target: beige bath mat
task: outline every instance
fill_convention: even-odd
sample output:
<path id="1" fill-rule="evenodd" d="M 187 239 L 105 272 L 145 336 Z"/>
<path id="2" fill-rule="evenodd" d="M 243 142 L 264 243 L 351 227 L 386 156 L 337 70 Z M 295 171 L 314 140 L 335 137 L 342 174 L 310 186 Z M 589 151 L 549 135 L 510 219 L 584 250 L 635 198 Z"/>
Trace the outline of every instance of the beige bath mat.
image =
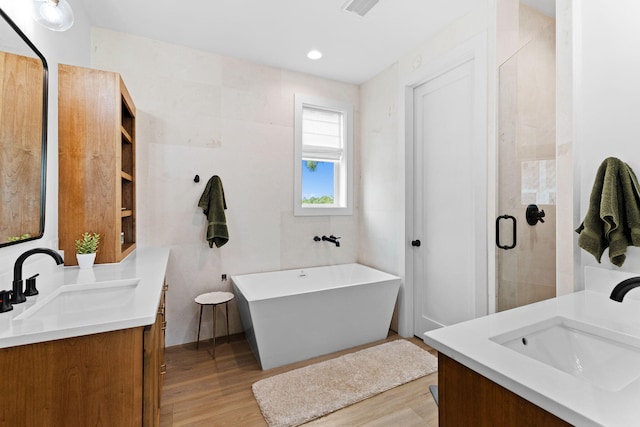
<path id="1" fill-rule="evenodd" d="M 289 427 L 299 425 L 436 371 L 437 367 L 437 359 L 423 349 L 405 340 L 396 340 L 390 342 L 264 379 L 252 384 L 253 392 L 265 419 L 270 427 Z"/>

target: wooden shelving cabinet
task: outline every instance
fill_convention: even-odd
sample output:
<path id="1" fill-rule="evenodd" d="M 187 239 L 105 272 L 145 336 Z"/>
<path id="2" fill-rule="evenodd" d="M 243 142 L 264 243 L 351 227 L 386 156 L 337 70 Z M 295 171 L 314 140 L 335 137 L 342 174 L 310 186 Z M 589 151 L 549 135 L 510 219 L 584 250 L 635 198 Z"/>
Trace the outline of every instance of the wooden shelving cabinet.
<path id="1" fill-rule="evenodd" d="M 116 73 L 60 64 L 59 69 L 59 114 L 59 247 L 66 252 L 65 265 L 76 265 L 74 241 L 85 231 L 100 233 L 101 241 L 95 263 L 111 263 L 120 261 L 135 249 L 136 235 L 135 164 L 136 128 L 136 110 L 132 99 L 120 75 Z"/>

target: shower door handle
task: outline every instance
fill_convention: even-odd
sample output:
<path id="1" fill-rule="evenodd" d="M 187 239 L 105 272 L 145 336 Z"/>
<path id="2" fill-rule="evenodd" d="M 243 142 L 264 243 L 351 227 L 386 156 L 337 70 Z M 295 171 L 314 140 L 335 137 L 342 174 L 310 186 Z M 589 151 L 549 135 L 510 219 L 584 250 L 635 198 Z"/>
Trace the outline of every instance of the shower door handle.
<path id="1" fill-rule="evenodd" d="M 496 228 L 496 244 L 499 248 L 507 250 L 512 249 L 516 247 L 517 224 L 516 217 L 509 215 L 502 215 L 497 218 L 495 226 Z M 511 219 L 513 223 L 512 245 L 502 245 L 500 242 L 500 221 L 503 219 Z"/>

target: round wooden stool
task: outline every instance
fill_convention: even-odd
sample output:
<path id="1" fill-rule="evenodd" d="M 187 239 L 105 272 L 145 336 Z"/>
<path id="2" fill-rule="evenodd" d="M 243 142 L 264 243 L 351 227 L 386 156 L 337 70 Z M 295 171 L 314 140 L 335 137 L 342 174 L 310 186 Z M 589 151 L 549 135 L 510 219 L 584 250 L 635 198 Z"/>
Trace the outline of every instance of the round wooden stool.
<path id="1" fill-rule="evenodd" d="M 202 317 L 203 307 L 210 304 L 213 308 L 213 347 L 212 355 L 215 360 L 215 344 L 216 336 L 215 338 L 216 324 L 216 306 L 224 304 L 225 306 L 226 322 L 226 329 L 228 341 L 230 343 L 229 332 L 229 326 L 228 307 L 227 303 L 233 299 L 234 297 L 233 293 L 217 291 L 215 292 L 211 292 L 199 295 L 195 298 L 195 302 L 200 305 L 200 313 L 197 337 L 197 350 L 199 347 L 199 341 Z"/>

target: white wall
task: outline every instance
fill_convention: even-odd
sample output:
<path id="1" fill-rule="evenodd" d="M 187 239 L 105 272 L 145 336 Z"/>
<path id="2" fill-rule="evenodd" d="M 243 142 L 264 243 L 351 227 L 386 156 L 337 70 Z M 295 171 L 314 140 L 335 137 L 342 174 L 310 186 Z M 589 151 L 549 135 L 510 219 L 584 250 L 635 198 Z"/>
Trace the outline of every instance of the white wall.
<path id="1" fill-rule="evenodd" d="M 293 217 L 293 193 L 294 93 L 301 93 L 350 102 L 354 104 L 356 153 L 359 149 L 359 87 L 270 67 L 103 29 L 93 29 L 92 67 L 120 72 L 137 106 L 137 168 L 138 246 L 170 246 L 167 344 L 172 345 L 195 341 L 199 308 L 192 299 L 204 291 L 231 290 L 231 281 L 221 282 L 221 273 L 228 275 L 320 265 L 355 262 L 358 248 L 358 205 L 353 216 L 331 217 Z M 211 249 L 205 241 L 205 218 L 197 203 L 208 179 L 215 174 L 221 177 L 225 189 L 230 240 L 224 247 Z M 341 247 L 313 240 L 314 235 L 341 235 Z M 235 306 L 231 306 L 231 332 L 236 333 L 242 330 Z M 211 333 L 210 311 L 203 322 L 202 336 L 209 337 Z M 218 334 L 224 333 L 223 322 L 219 322 Z M 197 173 L 202 181 L 197 184 L 192 180 Z M 359 184 L 355 181 L 356 201 Z M 359 177 L 357 160 L 355 177 Z"/>
<path id="2" fill-rule="evenodd" d="M 575 82 L 575 144 L 577 151 L 576 157 L 579 180 L 576 192 L 580 201 L 580 221 L 584 218 L 596 172 L 601 162 L 608 156 L 615 156 L 629 164 L 636 174 L 640 174 L 640 29 L 637 18 L 640 14 L 640 2 L 632 0 L 618 0 L 614 2 L 603 0 L 591 0 L 587 2 L 574 2 L 577 31 Z M 640 248 L 629 247 L 624 265 L 619 270 L 631 272 L 640 272 Z M 581 262 L 577 274 L 581 274 L 583 266 L 588 265 L 617 270 L 610 262 L 606 250 L 600 266 L 588 252 L 581 250 Z"/>
<path id="3" fill-rule="evenodd" d="M 477 35 L 488 31 L 488 12 L 485 6 L 456 21 L 435 36 L 425 41 L 375 77 L 361 85 L 361 175 L 361 208 L 359 257 L 361 262 L 395 274 L 404 275 L 405 265 L 404 253 L 408 243 L 405 238 L 405 141 L 400 124 L 404 120 L 401 93 L 404 83 L 411 80 L 413 76 L 420 74 L 421 70 Z"/>
<path id="4" fill-rule="evenodd" d="M 360 262 L 394 274 L 403 273 L 399 259 L 398 241 L 404 241 L 404 198 L 401 190 L 404 182 L 404 159 L 398 145 L 398 64 L 396 63 L 372 79 L 361 86 L 361 136 L 362 147 L 359 155 L 361 162 L 361 195 L 359 257 Z"/>
<path id="5" fill-rule="evenodd" d="M 58 125 L 57 108 L 58 77 L 57 68 L 59 63 L 65 63 L 88 66 L 90 59 L 90 28 L 82 5 L 75 2 L 70 2 L 74 10 L 75 20 L 74 26 L 66 32 L 56 32 L 48 30 L 38 24 L 30 16 L 30 1 L 0 0 L 0 6 L 21 29 L 41 52 L 47 61 L 49 69 L 49 95 L 48 136 L 46 206 L 45 231 L 42 239 L 37 240 L 0 249 L 0 280 L 6 283 L 0 283 L 0 289 L 9 289 L 11 285 L 12 268 L 16 258 L 27 249 L 38 247 L 58 248 L 58 179 L 57 157 L 58 147 Z M 30 258 L 28 262 L 35 261 Z"/>
<path id="6" fill-rule="evenodd" d="M 408 185 L 405 175 L 406 168 L 404 128 L 404 112 L 403 85 L 422 73 L 424 68 L 443 57 L 474 37 L 487 37 L 490 56 L 494 48 L 489 39 L 495 6 L 495 0 L 487 0 L 478 3 L 478 9 L 456 21 L 403 56 L 392 66 L 361 86 L 361 108 L 362 126 L 361 157 L 362 163 L 360 240 L 359 261 L 406 278 L 401 287 L 398 305 L 399 311 L 399 333 L 406 336 L 413 333 L 412 283 L 409 271 L 405 271 L 405 262 L 411 236 L 406 235 L 407 228 L 412 226 L 405 219 L 407 202 L 411 195 L 405 193 Z M 492 105 L 487 105 L 489 135 L 495 130 Z M 493 88 L 493 73 L 488 70 L 490 93 Z"/>

